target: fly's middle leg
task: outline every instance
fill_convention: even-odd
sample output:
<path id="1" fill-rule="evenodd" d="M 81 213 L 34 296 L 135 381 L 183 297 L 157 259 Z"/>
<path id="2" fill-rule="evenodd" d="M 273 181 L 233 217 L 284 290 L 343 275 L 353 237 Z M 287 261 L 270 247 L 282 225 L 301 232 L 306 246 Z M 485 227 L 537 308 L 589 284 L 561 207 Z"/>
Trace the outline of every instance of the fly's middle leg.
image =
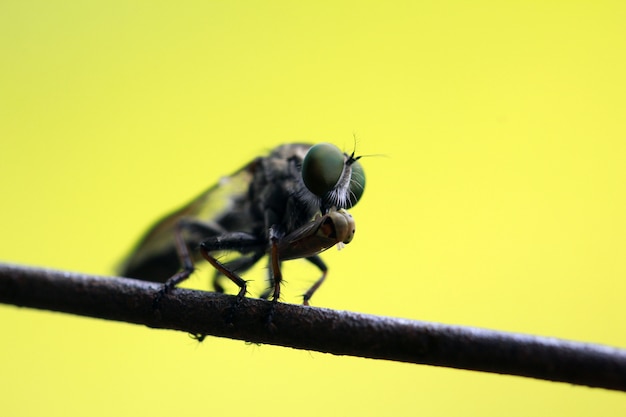
<path id="1" fill-rule="evenodd" d="M 243 298 L 247 292 L 247 281 L 242 278 L 232 271 L 224 264 L 219 261 L 213 256 L 211 255 L 209 250 L 205 247 L 204 242 L 200 245 L 202 257 L 207 260 L 216 270 L 227 277 L 237 285 L 240 289 L 237 296 L 239 298 Z M 219 292 L 219 287 L 216 286 L 218 290 Z"/>
<path id="2" fill-rule="evenodd" d="M 207 239 L 200 243 L 200 252 L 203 258 L 207 260 L 217 271 L 227 277 L 240 288 L 236 298 L 226 317 L 227 323 L 232 323 L 235 315 L 243 299 L 247 292 L 247 281 L 240 277 L 232 268 L 239 268 L 245 270 L 253 266 L 265 253 L 265 244 L 260 242 L 258 238 L 251 234 L 240 232 L 234 232 L 232 233 L 227 233 Z M 246 254 L 251 253 L 251 254 L 225 264 L 219 261 L 212 253 L 221 250 L 231 250 Z"/>
<path id="3" fill-rule="evenodd" d="M 200 252 L 203 258 L 207 260 L 217 271 L 227 277 L 240 288 L 237 298 L 243 298 L 247 292 L 247 282 L 234 271 L 239 270 L 246 270 L 253 266 L 264 254 L 264 245 L 260 244 L 259 239 L 251 234 L 240 232 L 235 232 L 231 233 L 227 233 L 207 239 L 200 243 Z M 253 253 L 225 264 L 220 261 L 212 255 L 213 251 L 230 250 L 242 253 Z M 214 278 L 214 285 L 218 291 L 220 287 L 216 285 Z"/>
<path id="4" fill-rule="evenodd" d="M 265 251 L 259 250 L 249 255 L 243 255 L 233 260 L 223 264 L 225 268 L 238 275 L 246 271 L 256 264 L 261 258 L 265 256 Z M 213 277 L 213 287 L 215 292 L 224 293 L 225 291 L 219 280 L 224 276 L 217 268 Z"/>

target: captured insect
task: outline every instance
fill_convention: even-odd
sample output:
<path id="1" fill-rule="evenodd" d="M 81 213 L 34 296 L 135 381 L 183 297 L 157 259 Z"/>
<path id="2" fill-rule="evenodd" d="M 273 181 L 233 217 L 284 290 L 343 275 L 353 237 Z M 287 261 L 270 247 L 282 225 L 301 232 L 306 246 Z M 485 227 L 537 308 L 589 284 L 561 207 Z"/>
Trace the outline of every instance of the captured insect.
<path id="1" fill-rule="evenodd" d="M 304 257 L 321 271 L 321 276 L 303 295 L 303 304 L 308 305 L 311 298 L 326 278 L 328 268 L 318 254 L 336 245 L 342 246 L 354 239 L 355 223 L 351 215 L 346 211 L 358 202 L 364 192 L 365 174 L 357 156 L 341 152 L 335 145 L 324 143 L 313 145 L 296 143 L 279 146 L 264 157 L 258 157 L 233 174 L 220 179 L 218 183 L 181 208 L 155 224 L 141 240 L 120 271 L 123 276 L 164 283 L 161 295 L 189 277 L 194 270 L 194 263 L 203 258 L 214 266 L 213 287 L 218 292 L 225 292 L 220 281 L 224 275 L 239 287 L 238 298 L 244 297 L 247 291 L 247 282 L 240 275 L 258 262 L 266 254 L 269 258 L 268 289 L 261 296 L 275 302 L 279 299 L 282 279 L 281 262 Z M 218 259 L 217 255 L 223 252 L 236 253 L 234 257 L 224 260 Z"/>

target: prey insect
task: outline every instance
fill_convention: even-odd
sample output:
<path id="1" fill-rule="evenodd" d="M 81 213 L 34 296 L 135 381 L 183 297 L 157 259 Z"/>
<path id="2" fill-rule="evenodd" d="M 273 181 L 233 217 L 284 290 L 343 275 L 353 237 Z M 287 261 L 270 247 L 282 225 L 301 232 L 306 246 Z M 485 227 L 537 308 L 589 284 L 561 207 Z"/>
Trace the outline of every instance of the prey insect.
<path id="1" fill-rule="evenodd" d="M 212 286 L 219 292 L 225 291 L 220 281 L 225 276 L 239 287 L 238 297 L 243 298 L 247 292 L 247 282 L 240 275 L 265 256 L 269 257 L 268 289 L 261 296 L 276 302 L 280 296 L 282 276 L 281 262 L 304 257 L 321 271 L 321 275 L 303 296 L 303 304 L 308 305 L 310 299 L 324 281 L 328 270 L 318 253 L 337 245 L 341 246 L 351 242 L 355 232 L 355 222 L 346 210 L 355 205 L 363 194 L 365 183 L 364 171 L 355 154 L 344 154 L 335 146 L 324 142 L 313 146 L 306 144 L 288 144 L 277 147 L 264 157 L 258 157 L 233 174 L 223 178 L 188 204 L 156 223 L 143 238 L 121 268 L 121 275 L 150 281 L 165 282 L 160 296 L 189 277 L 194 270 L 194 263 L 205 258 L 215 269 Z M 234 252 L 236 257 L 224 261 L 216 256 L 222 252 Z"/>

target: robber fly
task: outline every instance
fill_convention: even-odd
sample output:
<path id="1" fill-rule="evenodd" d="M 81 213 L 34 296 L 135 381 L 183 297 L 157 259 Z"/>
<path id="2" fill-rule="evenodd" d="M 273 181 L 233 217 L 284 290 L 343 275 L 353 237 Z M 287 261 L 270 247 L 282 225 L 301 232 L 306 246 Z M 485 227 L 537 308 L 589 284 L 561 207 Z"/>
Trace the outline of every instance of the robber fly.
<path id="1" fill-rule="evenodd" d="M 303 296 L 303 304 L 308 305 L 310 299 L 326 278 L 327 268 L 318 253 L 337 245 L 341 246 L 352 241 L 355 231 L 355 222 L 346 210 L 355 205 L 364 192 L 365 178 L 363 168 L 354 154 L 344 154 L 335 146 L 325 142 L 313 146 L 306 144 L 288 144 L 277 147 L 267 156 L 257 158 L 230 176 L 224 178 L 186 205 L 155 224 L 141 240 L 120 271 L 123 276 L 165 283 L 161 295 L 187 278 L 194 271 L 194 262 L 205 259 L 216 268 L 212 283 L 216 291 L 223 292 L 220 278 L 225 275 L 239 287 L 238 297 L 242 298 L 247 293 L 247 283 L 240 275 L 265 256 L 269 256 L 269 289 L 261 296 L 276 302 L 280 296 L 281 272 L 281 261 L 304 258 L 321 270 L 321 276 Z M 224 251 L 237 253 L 235 257 L 226 261 L 217 259 L 216 255 Z"/>

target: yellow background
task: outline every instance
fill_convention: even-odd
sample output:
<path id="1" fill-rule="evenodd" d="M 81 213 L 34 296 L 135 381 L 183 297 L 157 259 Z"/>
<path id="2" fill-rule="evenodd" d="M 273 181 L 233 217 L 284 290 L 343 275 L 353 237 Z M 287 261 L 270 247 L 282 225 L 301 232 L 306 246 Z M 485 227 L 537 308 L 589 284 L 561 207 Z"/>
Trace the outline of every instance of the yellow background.
<path id="1" fill-rule="evenodd" d="M 328 280 L 312 300 L 316 306 L 573 339 L 626 347 L 626 7 L 622 1 L 534 1 L 280 2 L 4 1 L 0 6 L 0 193 L 2 200 L 0 260 L 108 275 L 151 223 L 253 158 L 286 141 L 330 141 L 351 152 L 355 133 L 358 153 L 384 155 L 362 159 L 368 181 L 365 196 L 352 211 L 357 223 L 356 239 L 341 252 L 332 249 L 323 256 L 331 268 Z M 626 394 L 515 377 L 345 357 L 211 338 L 199 345 L 183 333 L 1 305 L 0 381 L 1 413 L 7 416 L 249 415 L 253 416 L 508 415 L 625 415 Z M 292 302 L 318 275 L 303 260 L 286 264 L 285 301 Z M 204 264 L 187 285 L 208 289 L 209 265 Z M 246 277 L 262 281 L 263 266 Z"/>

